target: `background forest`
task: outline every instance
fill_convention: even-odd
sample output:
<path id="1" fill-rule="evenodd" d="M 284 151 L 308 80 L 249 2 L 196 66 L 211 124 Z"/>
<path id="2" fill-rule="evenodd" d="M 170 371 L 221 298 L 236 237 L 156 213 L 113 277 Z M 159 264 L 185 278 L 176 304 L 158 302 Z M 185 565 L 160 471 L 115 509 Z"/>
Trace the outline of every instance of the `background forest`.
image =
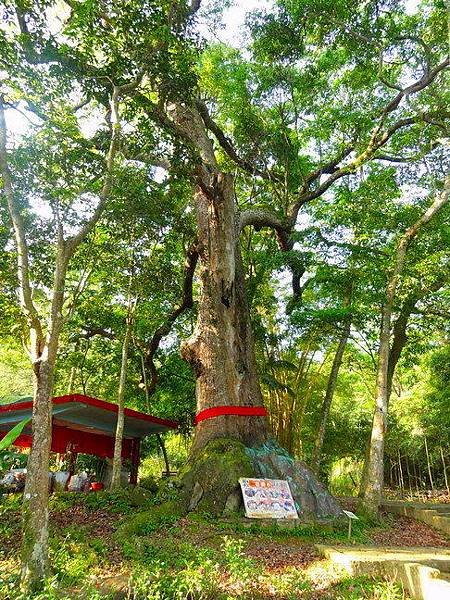
<path id="1" fill-rule="evenodd" d="M 422 546 L 436 557 L 447 543 L 448 507 L 425 524 L 402 514 L 388 517 L 390 495 L 448 503 L 450 419 L 450 275 L 448 9 L 444 0 L 269 0 L 262 2 L 203 0 L 3 0 L 0 13 L 0 404 L 32 395 L 33 416 L 20 424 L 33 436 L 28 454 L 14 452 L 4 425 L 17 419 L 17 407 L 2 407 L 0 470 L 27 462 L 23 494 L 1 496 L 0 600 L 125 597 L 136 599 L 197 598 L 398 600 L 414 582 L 408 570 L 405 581 L 350 577 L 322 558 L 317 542 L 360 543 L 377 554 L 385 546 Z M 52 454 L 52 396 L 79 393 L 118 404 L 117 413 L 109 490 L 50 494 L 49 472 L 58 458 Z M 124 406 L 180 422 L 179 432 L 166 434 L 165 443 L 177 476 L 162 477 L 164 446 L 150 435 L 144 445 L 139 487 L 121 488 Z M 298 516 L 289 532 L 271 522 L 267 531 L 244 519 L 239 477 L 288 480 Z M 261 506 L 289 510 L 261 489 Z M 343 506 L 360 511 L 352 535 Z M 434 585 L 448 585 L 449 575 L 432 573 Z M 80 455 L 78 469 L 94 469 L 93 461 Z M 75 454 L 73 440 L 63 446 L 71 459 Z M 134 467 L 139 454 L 137 437 L 131 454 Z"/>
<path id="2" fill-rule="evenodd" d="M 269 228 L 244 229 L 241 245 L 260 378 L 272 433 L 293 455 L 315 465 L 335 493 L 357 493 L 372 422 L 382 306 L 399 236 L 419 215 L 441 187 L 447 166 L 445 150 L 446 113 L 442 78 L 420 94 L 407 94 L 408 112 L 422 111 L 423 118 L 397 133 L 384 148 L 343 175 L 318 198 L 303 205 L 288 248 L 282 248 Z M 433 67 L 445 42 L 444 6 L 439 2 L 381 8 L 372 47 L 360 46 L 369 26 L 369 12 L 350 31 L 346 3 L 337 4 L 328 20 L 319 3 L 279 3 L 274 11 L 247 12 L 246 37 L 238 47 L 220 41 L 220 5 L 207 4 L 189 41 L 158 67 L 168 98 L 194 85 L 215 119 L 210 131 L 218 136 L 222 167 L 236 170 L 235 200 L 240 210 L 273 208 L 280 220 L 303 175 L 314 161 L 326 161 L 329 151 L 367 128 L 370 94 L 377 94 L 376 104 Z M 122 105 L 122 139 L 114 172 L 114 187 L 94 230 L 88 231 L 68 269 L 65 314 L 57 360 L 54 394 L 77 392 L 116 402 L 129 298 L 135 303 L 125 393 L 125 405 L 180 421 L 182 441 L 169 444 L 186 456 L 195 412 L 194 375 L 179 354 L 180 343 L 192 333 L 195 324 L 199 286 L 191 253 L 196 228 L 191 202 L 190 151 L 145 118 L 132 94 Z M 16 72 L 2 74 L 7 123 L 12 132 L 8 150 L 26 226 L 36 306 L 45 313 L 49 308 L 55 253 L 52 236 L 59 222 L 70 233 L 89 215 L 99 186 L 99 169 L 107 143 L 110 115 L 104 113 L 98 79 L 81 81 L 71 63 L 75 56 L 118 56 L 128 42 L 119 38 L 124 12 L 106 38 L 100 37 L 112 27 L 104 15 L 93 19 L 97 3 L 85 3 L 65 22 L 65 12 L 50 12 L 50 29 L 56 37 L 64 25 L 68 48 L 60 47 L 63 59 L 42 69 L 32 56 L 48 51 L 36 41 L 42 25 L 34 14 L 34 46 L 20 48 L 11 38 L 14 17 L 8 4 L 4 9 L 3 46 L 9 61 L 24 59 Z M 385 463 L 386 484 L 417 489 L 448 486 L 449 394 L 449 210 L 445 207 L 412 243 L 394 300 L 390 352 L 395 355 Z M 25 349 L 28 333 L 16 300 L 15 249 L 3 194 L 1 198 L 0 401 L 32 395 L 31 367 Z M 304 35 L 302 13 L 318 23 Z M 198 30 L 207 38 L 206 46 L 197 45 Z M 230 163 L 234 151 L 242 168 Z M 249 177 L 249 163 L 259 176 Z M 372 88 L 377 77 L 383 90 Z M 116 58 L 112 69 L 124 68 Z"/>

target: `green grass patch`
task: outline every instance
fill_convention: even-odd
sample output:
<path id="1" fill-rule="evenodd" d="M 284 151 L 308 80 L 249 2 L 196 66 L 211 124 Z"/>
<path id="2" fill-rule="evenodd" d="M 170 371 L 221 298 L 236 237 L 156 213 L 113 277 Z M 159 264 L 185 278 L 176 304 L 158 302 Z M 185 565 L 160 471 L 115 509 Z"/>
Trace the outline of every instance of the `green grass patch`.
<path id="1" fill-rule="evenodd" d="M 368 576 L 359 576 L 355 577 L 346 577 L 332 587 L 335 600 L 361 600 L 365 599 L 376 600 L 403 600 L 405 597 L 401 586 L 395 583 L 386 581 L 378 581 Z"/>
<path id="2" fill-rule="evenodd" d="M 138 510 L 145 510 L 154 505 L 156 501 L 153 493 L 143 488 L 138 487 L 134 488 L 121 488 L 115 491 L 109 491 L 107 490 L 95 492 L 82 493 L 68 492 L 61 492 L 53 494 L 50 499 L 50 509 L 56 511 L 63 511 L 79 505 L 91 510 L 101 510 L 116 514 L 125 514 L 134 513 Z"/>
<path id="3" fill-rule="evenodd" d="M 61 532 L 51 537 L 50 542 L 50 561 L 51 567 L 58 581 L 71 585 L 80 583 L 85 580 L 87 573 L 91 573 L 107 559 L 107 547 L 105 541 L 97 537 L 91 537 L 87 529 L 79 526 L 72 526 L 66 528 Z"/>
<path id="4" fill-rule="evenodd" d="M 280 540 L 290 538 L 297 538 L 306 542 L 316 542 L 337 541 L 341 542 L 348 541 L 348 525 L 343 522 L 324 524 L 319 523 L 301 524 L 291 527 L 287 527 L 275 522 L 272 524 L 261 524 L 257 522 L 246 523 L 241 519 L 237 519 L 232 521 L 220 521 L 214 526 L 223 531 L 245 534 L 246 533 Z M 366 543 L 370 541 L 369 532 L 369 526 L 363 521 L 356 521 L 352 527 L 352 540 L 361 543 Z"/>

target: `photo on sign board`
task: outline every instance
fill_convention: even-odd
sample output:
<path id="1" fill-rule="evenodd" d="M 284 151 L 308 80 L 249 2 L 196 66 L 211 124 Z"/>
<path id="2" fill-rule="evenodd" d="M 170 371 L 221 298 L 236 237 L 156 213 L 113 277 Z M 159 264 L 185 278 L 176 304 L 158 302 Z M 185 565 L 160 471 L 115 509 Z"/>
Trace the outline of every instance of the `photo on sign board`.
<path id="1" fill-rule="evenodd" d="M 259 479 L 254 479 L 240 478 L 239 481 L 241 488 L 243 497 L 246 517 L 252 518 L 297 519 L 298 515 L 288 482 L 283 480 Z"/>

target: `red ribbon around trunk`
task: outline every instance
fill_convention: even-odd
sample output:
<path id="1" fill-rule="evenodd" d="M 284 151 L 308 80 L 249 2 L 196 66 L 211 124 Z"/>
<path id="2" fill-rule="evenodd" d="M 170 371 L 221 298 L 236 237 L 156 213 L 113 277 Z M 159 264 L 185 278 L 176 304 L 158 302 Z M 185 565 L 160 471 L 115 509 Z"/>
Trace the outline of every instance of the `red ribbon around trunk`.
<path id="1" fill-rule="evenodd" d="M 267 416 L 267 411 L 264 407 L 236 406 L 219 406 L 205 409 L 196 415 L 194 422 L 195 425 L 204 420 L 223 415 L 252 416 Z"/>

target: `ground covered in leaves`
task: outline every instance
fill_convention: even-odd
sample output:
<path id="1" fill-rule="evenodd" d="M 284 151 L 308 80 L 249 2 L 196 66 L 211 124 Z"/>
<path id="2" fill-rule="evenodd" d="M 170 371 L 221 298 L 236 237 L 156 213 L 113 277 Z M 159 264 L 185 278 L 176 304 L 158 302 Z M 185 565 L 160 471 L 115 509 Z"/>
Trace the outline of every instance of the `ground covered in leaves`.
<path id="1" fill-rule="evenodd" d="M 348 544 L 346 524 L 334 526 L 301 525 L 291 529 L 261 525 L 241 519 L 216 520 L 205 515 L 180 516 L 174 501 L 157 506 L 149 493 L 123 491 L 117 493 L 65 494 L 54 496 L 51 501 L 51 557 L 53 574 L 36 600 L 122 598 L 137 600 L 230 600 L 234 599 L 253 600 L 326 600 L 395 600 L 406 597 L 397 585 L 364 577 L 350 577 L 319 556 L 313 544 L 322 542 L 337 544 Z M 381 522 L 371 523 L 362 517 L 354 526 L 353 543 L 386 546 L 446 546 L 449 540 L 426 525 L 405 517 L 393 517 L 386 515 Z M 0 532 L 2 539 L 0 554 L 0 600 L 24 600 L 18 591 L 18 552 L 20 544 L 20 497 L 8 496 L 0 501 Z"/>

